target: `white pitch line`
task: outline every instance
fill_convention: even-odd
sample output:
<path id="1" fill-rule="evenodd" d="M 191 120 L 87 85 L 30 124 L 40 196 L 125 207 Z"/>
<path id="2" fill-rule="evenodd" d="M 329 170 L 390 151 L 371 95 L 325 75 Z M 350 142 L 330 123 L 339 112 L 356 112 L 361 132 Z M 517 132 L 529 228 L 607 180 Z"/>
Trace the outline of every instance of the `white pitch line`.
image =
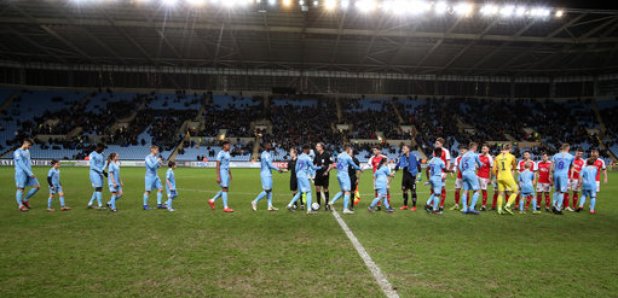
<path id="1" fill-rule="evenodd" d="M 336 211 L 332 211 L 332 213 L 338 223 L 349 239 L 352 243 L 357 252 L 364 262 L 367 268 L 368 268 L 386 296 L 390 298 L 398 298 L 399 296 L 397 292 L 393 287 L 381 270 L 377 265 L 372 259 L 365 249 L 341 217 Z"/>

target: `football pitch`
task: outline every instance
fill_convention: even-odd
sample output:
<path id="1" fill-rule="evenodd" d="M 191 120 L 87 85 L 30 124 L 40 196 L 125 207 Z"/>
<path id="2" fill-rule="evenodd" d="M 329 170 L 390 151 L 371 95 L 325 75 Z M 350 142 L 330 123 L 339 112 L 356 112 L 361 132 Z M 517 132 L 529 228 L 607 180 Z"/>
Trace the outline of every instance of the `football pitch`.
<path id="1" fill-rule="evenodd" d="M 176 212 L 172 213 L 162 210 L 141 211 L 144 173 L 142 168 L 122 168 L 125 195 L 118 202 L 119 213 L 84 209 L 92 193 L 87 168 L 61 168 L 62 179 L 67 205 L 73 207 L 72 211 L 60 213 L 58 203 L 54 200 L 55 213 L 46 212 L 47 190 L 45 179 L 47 168 L 35 168 L 36 175 L 43 184 L 41 190 L 31 201 L 33 209 L 27 213 L 18 213 L 14 197 L 13 168 L 3 167 L 0 171 L 0 188 L 3 192 L 0 208 L 0 265 L 0 297 L 171 296 L 261 297 L 266 296 L 307 297 L 382 297 L 384 293 L 332 214 L 322 211 L 317 216 L 307 216 L 302 212 L 289 213 L 285 208 L 291 197 L 288 187 L 289 174 L 274 174 L 274 204 L 281 211 L 268 213 L 264 199 L 256 213 L 250 209 L 250 202 L 261 190 L 258 170 L 233 170 L 229 205 L 237 211 L 232 214 L 224 214 L 219 200 L 216 211 L 209 210 L 207 201 L 217 190 L 214 169 L 176 169 L 179 196 L 174 205 Z M 361 179 L 362 200 L 354 215 L 341 217 L 401 297 L 617 297 L 618 291 L 618 174 L 610 173 L 610 183 L 602 186 L 597 205 L 598 214 L 592 216 L 585 212 L 557 216 L 549 214 L 502 216 L 487 211 L 478 216 L 464 216 L 455 211 L 447 211 L 441 216 L 428 215 L 420 207 L 417 212 L 405 211 L 368 213 L 366 208 L 372 197 L 371 175 L 365 172 Z M 401 206 L 400 172 L 391 185 L 394 208 Z M 428 188 L 418 183 L 419 207 L 423 205 L 428 196 Z M 452 178 L 448 184 L 447 209 L 453 203 Z M 338 189 L 335 177 L 331 175 L 331 198 Z M 150 197 L 150 206 L 157 204 L 155 196 Z M 105 187 L 104 200 L 110 199 Z M 341 200 L 335 206 L 341 210 Z"/>

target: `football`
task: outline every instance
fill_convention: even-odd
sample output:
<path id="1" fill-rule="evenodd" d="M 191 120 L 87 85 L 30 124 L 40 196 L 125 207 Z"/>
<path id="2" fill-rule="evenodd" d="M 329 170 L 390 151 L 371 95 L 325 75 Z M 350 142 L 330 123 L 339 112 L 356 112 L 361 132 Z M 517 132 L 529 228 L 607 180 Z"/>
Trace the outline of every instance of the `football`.
<path id="1" fill-rule="evenodd" d="M 311 206 L 312 210 L 314 211 L 318 211 L 320 208 L 320 204 L 316 203 L 313 203 Z"/>

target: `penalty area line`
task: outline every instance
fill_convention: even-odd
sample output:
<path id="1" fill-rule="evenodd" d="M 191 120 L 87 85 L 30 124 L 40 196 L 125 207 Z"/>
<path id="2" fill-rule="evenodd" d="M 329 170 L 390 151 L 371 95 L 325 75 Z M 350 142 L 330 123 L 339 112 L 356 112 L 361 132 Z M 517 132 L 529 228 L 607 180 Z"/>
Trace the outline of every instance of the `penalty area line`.
<path id="1" fill-rule="evenodd" d="M 399 296 L 397 292 L 393 287 L 376 263 L 372 259 L 371 257 L 341 217 L 338 212 L 333 210 L 332 213 L 339 225 L 342 229 L 350 241 L 365 264 L 372 274 L 374 278 L 382 290 L 385 295 L 390 298 L 398 298 Z"/>

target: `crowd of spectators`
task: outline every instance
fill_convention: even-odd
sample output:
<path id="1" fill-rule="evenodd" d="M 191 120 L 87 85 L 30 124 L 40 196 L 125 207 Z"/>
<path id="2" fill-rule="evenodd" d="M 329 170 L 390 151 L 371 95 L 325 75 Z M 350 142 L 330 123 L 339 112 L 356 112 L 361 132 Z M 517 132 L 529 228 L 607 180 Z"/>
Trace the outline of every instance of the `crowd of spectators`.
<path id="1" fill-rule="evenodd" d="M 51 135 L 65 135 L 76 132 L 69 137 L 54 137 L 37 140 L 44 148 L 85 149 L 97 141 L 124 146 L 157 144 L 165 150 L 172 149 L 185 135 L 179 129 L 186 120 L 204 120 L 204 130 L 191 132 L 192 136 L 215 137 L 224 129 L 228 138 L 235 138 L 261 136 L 263 141 L 272 143 L 276 149 L 286 150 L 293 146 L 324 142 L 331 151 L 341 151 L 341 144 L 352 139 L 378 139 L 377 130 L 388 140 L 405 140 L 413 136 L 420 149 L 429 155 L 436 137 L 445 137 L 446 145 L 457 156 L 456 144 L 466 144 L 472 141 L 480 143 L 492 142 L 491 151 L 497 153 L 501 141 L 512 140 L 540 144 L 532 147 L 515 146 L 515 154 L 527 149 L 536 155 L 545 152 L 554 153 L 563 141 L 577 146 L 584 144 L 591 146 L 598 143 L 597 136 L 589 132 L 599 127 L 589 99 L 563 101 L 520 99 L 488 99 L 446 98 L 424 99 L 412 98 L 385 100 L 341 99 L 342 119 L 338 119 L 336 102 L 331 99 L 312 99 L 318 103 L 309 105 L 272 105 L 266 110 L 259 99 L 229 97 L 238 104 L 216 105 L 211 93 L 200 95 L 179 91 L 161 104 L 165 108 L 184 103 L 186 107 L 202 102 L 206 105 L 202 115 L 198 115 L 198 109 L 155 109 L 151 104 L 157 97 L 157 93 L 139 94 L 128 100 L 106 102 L 94 112 L 87 111 L 88 99 L 76 101 L 64 108 L 22 121 L 19 114 L 1 114 L 4 121 L 15 121 L 18 128 L 5 146 L 15 145 L 15 140 L 24 136 Z M 618 108 L 614 107 L 600 110 L 608 131 L 603 140 L 608 147 L 617 146 L 618 122 L 613 121 L 618 115 Z M 233 148 L 232 155 L 250 154 L 254 144 L 238 142 Z M 264 119 L 272 123 L 272 132 L 252 129 L 251 122 Z M 207 158 L 214 158 L 213 144 L 189 144 L 184 147 L 207 146 Z M 402 133 L 400 125 L 415 125 L 416 133 Z M 352 130 L 338 131 L 335 124 L 349 124 Z M 369 144 L 356 149 L 370 151 Z M 145 131 L 151 139 L 139 138 Z M 389 146 L 389 150 L 400 150 L 395 146 Z M 113 94 L 111 90 L 100 91 Z"/>

